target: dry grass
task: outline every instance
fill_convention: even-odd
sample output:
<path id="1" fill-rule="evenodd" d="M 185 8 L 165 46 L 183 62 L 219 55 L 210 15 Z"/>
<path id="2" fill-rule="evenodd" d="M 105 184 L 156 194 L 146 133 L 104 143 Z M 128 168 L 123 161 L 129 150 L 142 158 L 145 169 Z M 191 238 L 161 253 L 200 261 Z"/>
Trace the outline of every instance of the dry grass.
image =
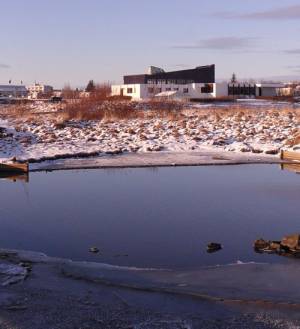
<path id="1" fill-rule="evenodd" d="M 148 101 L 140 102 L 129 101 L 128 98 L 114 97 L 110 97 L 110 86 L 107 84 L 97 85 L 96 89 L 89 97 L 68 99 L 59 114 L 50 114 L 49 118 L 54 118 L 60 124 L 70 120 L 101 120 L 112 121 L 136 119 L 148 119 L 157 118 L 172 121 L 179 121 L 192 116 L 197 117 L 198 121 L 213 120 L 216 122 L 221 122 L 226 119 L 246 122 L 255 119 L 266 117 L 273 118 L 273 122 L 277 122 L 280 126 L 285 118 L 291 118 L 295 121 L 300 122 L 300 109 L 293 109 L 292 107 L 280 108 L 268 108 L 246 107 L 242 105 L 230 104 L 226 107 L 190 108 L 190 104 L 185 103 L 172 100 L 153 99 Z M 27 121 L 39 121 L 38 116 L 33 113 L 29 104 L 20 104 L 6 107 L 0 111 L 1 117 L 10 117 L 13 119 L 24 119 Z M 298 130 L 291 138 L 291 139 L 296 137 Z"/>
<path id="2" fill-rule="evenodd" d="M 64 120 L 99 120 L 111 118 L 114 116 L 117 118 L 128 117 L 134 108 L 133 105 L 128 102 L 117 99 L 110 99 L 110 87 L 107 83 L 102 85 L 98 85 L 94 91 L 87 97 L 80 98 L 72 101 L 68 101 L 62 113 Z"/>
<path id="3" fill-rule="evenodd" d="M 149 118 L 153 117 L 166 118 L 170 120 L 177 120 L 182 115 L 182 111 L 184 108 L 184 104 L 180 102 L 165 100 L 167 101 L 156 100 L 152 100 L 144 102 L 137 102 L 131 101 L 127 98 L 117 97 L 110 97 L 110 88 L 106 85 L 101 85 L 94 92 L 90 94 L 90 97 L 82 98 L 72 102 L 68 102 L 63 111 L 65 121 L 66 120 L 120 120 L 139 119 L 147 117 Z"/>
<path id="4" fill-rule="evenodd" d="M 296 132 L 291 136 L 290 137 L 286 142 L 285 144 L 290 147 L 292 147 L 296 145 L 299 145 L 300 143 L 300 136 L 299 129 L 298 131 L 294 131 Z"/>
<path id="5" fill-rule="evenodd" d="M 16 104 L 14 105 L 5 106 L 5 107 L 1 109 L 0 116 L 4 118 L 13 118 L 11 119 L 18 118 L 23 118 L 25 119 L 31 117 L 30 108 L 28 104 Z"/>

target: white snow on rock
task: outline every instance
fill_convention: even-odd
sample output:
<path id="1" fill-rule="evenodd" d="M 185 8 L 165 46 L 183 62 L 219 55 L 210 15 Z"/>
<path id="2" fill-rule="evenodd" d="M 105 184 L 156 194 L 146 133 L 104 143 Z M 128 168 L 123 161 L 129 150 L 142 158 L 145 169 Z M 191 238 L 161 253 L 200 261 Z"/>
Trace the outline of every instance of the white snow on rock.
<path id="1" fill-rule="evenodd" d="M 81 121 L 77 120 L 63 121 L 59 111 L 51 104 L 39 103 L 31 106 L 31 115 L 18 118 L 6 116 L 6 120 L 1 119 L 0 111 L 0 161 L 16 157 L 21 160 L 40 161 L 53 158 L 94 156 L 104 154 L 115 154 L 125 152 L 135 152 L 184 151 L 199 150 L 203 147 L 228 151 L 277 154 L 281 148 L 290 148 L 299 149 L 299 145 L 293 144 L 292 140 L 299 134 L 299 120 L 297 111 L 280 109 L 247 111 L 237 110 L 219 112 L 214 110 L 192 109 L 187 110 L 177 119 L 165 117 L 161 118 L 146 117 L 142 119 Z"/>
<path id="2" fill-rule="evenodd" d="M 2 286 L 5 286 L 16 283 L 20 281 L 23 281 L 27 275 L 27 269 L 21 266 L 17 265 L 8 264 L 2 263 L 4 264 L 0 264 L 0 281 Z"/>

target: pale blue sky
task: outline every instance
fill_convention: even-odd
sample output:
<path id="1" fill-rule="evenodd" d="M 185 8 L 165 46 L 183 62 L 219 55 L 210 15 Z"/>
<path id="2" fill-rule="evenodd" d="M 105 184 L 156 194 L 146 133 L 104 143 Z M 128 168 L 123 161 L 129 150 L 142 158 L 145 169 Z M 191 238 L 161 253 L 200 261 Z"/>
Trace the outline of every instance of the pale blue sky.
<path id="1" fill-rule="evenodd" d="M 0 61 L 0 83 L 6 83 L 11 78 L 15 84 L 22 80 L 27 84 L 36 81 L 60 87 L 67 83 L 77 87 L 85 85 L 88 80 L 121 82 L 124 74 L 143 73 L 150 64 L 173 70 L 215 63 L 217 78 L 229 78 L 233 71 L 241 78 L 250 78 L 278 76 L 300 76 L 300 0 L 225 0 L 118 0 L 15 0 L 13 1 L 1 1 L 0 38 L 1 42 Z"/>

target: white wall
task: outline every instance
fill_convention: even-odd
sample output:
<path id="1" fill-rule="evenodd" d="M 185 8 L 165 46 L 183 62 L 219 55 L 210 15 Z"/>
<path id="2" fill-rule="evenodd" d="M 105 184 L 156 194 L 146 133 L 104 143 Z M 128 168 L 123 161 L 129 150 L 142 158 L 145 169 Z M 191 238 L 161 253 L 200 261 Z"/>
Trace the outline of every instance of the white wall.
<path id="1" fill-rule="evenodd" d="M 215 84 L 215 88 L 214 97 L 224 97 L 228 96 L 228 83 L 226 82 L 220 82 L 222 83 L 217 83 Z"/>
<path id="2" fill-rule="evenodd" d="M 133 100 L 138 100 L 150 98 L 154 97 L 157 93 L 168 91 L 177 91 L 179 92 L 175 95 L 180 98 L 196 98 L 203 99 L 219 97 L 226 96 L 228 95 L 228 90 L 227 83 L 213 83 L 213 93 L 202 93 L 200 88 L 205 87 L 206 84 L 202 83 L 194 83 L 190 84 L 139 84 L 117 85 L 112 85 L 112 89 L 111 96 L 117 96 L 121 95 L 121 89 L 123 89 L 123 96 L 131 96 Z M 152 88 L 154 92 L 150 94 L 149 89 Z M 132 89 L 133 93 L 128 93 L 128 89 Z M 189 89 L 187 93 L 184 92 L 185 89 Z"/>
<path id="3" fill-rule="evenodd" d="M 121 90 L 123 90 L 123 96 L 129 96 L 133 98 L 131 99 L 141 99 L 141 87 L 144 85 L 136 84 L 130 84 L 126 85 L 112 85 L 111 88 L 111 95 L 114 96 L 118 96 L 122 95 Z M 133 92 L 132 93 L 128 93 L 129 89 L 132 89 Z"/>

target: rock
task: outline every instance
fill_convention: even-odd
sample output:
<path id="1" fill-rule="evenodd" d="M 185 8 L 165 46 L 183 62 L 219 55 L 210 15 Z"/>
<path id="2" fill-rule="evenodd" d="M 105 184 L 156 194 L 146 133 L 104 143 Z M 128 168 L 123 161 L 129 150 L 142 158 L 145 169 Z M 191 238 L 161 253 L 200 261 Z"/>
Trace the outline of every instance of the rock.
<path id="1" fill-rule="evenodd" d="M 60 130 L 60 129 L 64 129 L 66 126 L 66 124 L 62 122 L 57 122 L 59 123 L 55 123 L 54 128 Z"/>
<path id="2" fill-rule="evenodd" d="M 282 247 L 280 241 L 271 241 L 269 247 L 272 251 L 277 252 L 281 252 Z"/>
<path id="3" fill-rule="evenodd" d="M 105 152 L 106 154 L 111 155 L 117 155 L 122 153 L 122 150 L 120 149 L 115 149 L 113 150 L 109 150 Z"/>
<path id="4" fill-rule="evenodd" d="M 158 151 L 156 152 L 163 150 L 163 146 L 159 145 L 154 146 L 152 147 L 152 151 Z"/>
<path id="5" fill-rule="evenodd" d="M 98 140 L 94 137 L 90 137 L 86 140 L 89 142 L 95 142 Z"/>
<path id="6" fill-rule="evenodd" d="M 254 249 L 257 251 L 262 251 L 264 249 L 268 248 L 270 246 L 270 242 L 269 241 L 265 241 L 265 240 L 261 238 L 257 240 L 255 240 L 254 245 Z"/>
<path id="7" fill-rule="evenodd" d="M 248 146 L 243 146 L 240 150 L 240 152 L 251 152 L 251 148 Z"/>
<path id="8" fill-rule="evenodd" d="M 24 280 L 27 277 L 28 273 L 27 269 L 21 266 L 13 264 L 0 264 L 0 285 L 5 286 L 6 286 L 17 283 Z"/>
<path id="9" fill-rule="evenodd" d="M 96 247 L 90 247 L 89 250 L 89 252 L 94 253 L 99 253 L 99 249 Z"/>
<path id="10" fill-rule="evenodd" d="M 17 265 L 24 267 L 28 272 L 31 272 L 32 270 L 32 263 L 30 262 L 21 262 Z"/>
<path id="11" fill-rule="evenodd" d="M 222 249 L 222 245 L 219 243 L 212 242 L 208 244 L 207 247 L 207 251 L 208 253 L 212 253 L 218 251 Z"/>
<path id="12" fill-rule="evenodd" d="M 227 144 L 225 140 L 221 138 L 219 139 L 217 139 L 213 141 L 212 145 L 221 146 L 223 146 Z"/>
<path id="13" fill-rule="evenodd" d="M 276 253 L 279 255 L 288 256 L 299 257 L 300 255 L 300 236 L 299 234 L 295 234 L 283 238 L 281 241 L 266 241 L 262 239 L 259 239 L 254 242 L 254 248 L 256 252 L 263 253 L 263 252 L 270 253 Z"/>
<path id="14" fill-rule="evenodd" d="M 198 136 L 196 136 L 192 138 L 194 141 L 201 141 L 204 139 Z"/>
<path id="15" fill-rule="evenodd" d="M 281 242 L 281 246 L 286 247 L 293 250 L 300 250 L 300 243 L 299 245 L 300 235 L 298 234 L 294 234 L 292 235 L 287 236 L 283 238 L 282 238 Z"/>
<path id="16" fill-rule="evenodd" d="M 271 150 L 267 150 L 266 149 L 265 154 L 275 155 L 279 153 L 279 149 L 269 149 Z"/>
<path id="17" fill-rule="evenodd" d="M 252 153 L 257 153 L 255 154 L 263 153 L 263 150 L 259 149 L 252 149 Z"/>

